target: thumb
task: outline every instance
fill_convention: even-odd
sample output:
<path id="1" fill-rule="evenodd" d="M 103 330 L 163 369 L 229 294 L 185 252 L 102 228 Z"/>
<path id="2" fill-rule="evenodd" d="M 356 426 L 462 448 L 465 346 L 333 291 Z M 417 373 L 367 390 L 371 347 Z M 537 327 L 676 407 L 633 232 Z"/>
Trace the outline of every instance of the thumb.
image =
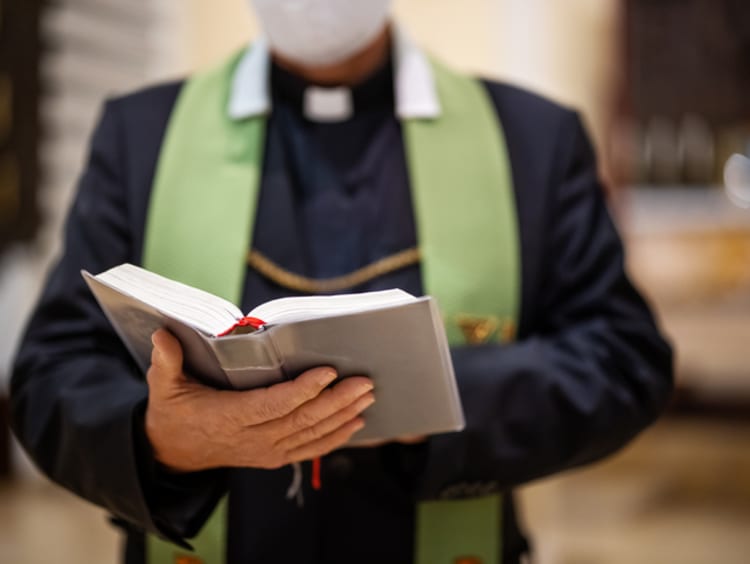
<path id="1" fill-rule="evenodd" d="M 167 330 L 162 328 L 152 334 L 152 340 L 153 348 L 151 358 L 151 368 L 148 375 L 149 384 L 163 385 L 183 379 L 182 368 L 183 358 L 182 349 L 178 340 Z"/>

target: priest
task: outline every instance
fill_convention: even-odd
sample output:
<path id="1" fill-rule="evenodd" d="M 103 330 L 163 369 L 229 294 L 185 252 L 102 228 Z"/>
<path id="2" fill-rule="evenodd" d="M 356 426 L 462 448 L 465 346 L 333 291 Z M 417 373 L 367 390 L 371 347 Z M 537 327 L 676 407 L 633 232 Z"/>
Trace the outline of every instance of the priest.
<path id="1" fill-rule="evenodd" d="M 423 53 L 389 17 L 389 0 L 253 0 L 264 36 L 218 67 L 179 83 L 157 86 L 106 103 L 67 223 L 64 254 L 51 274 L 20 349 L 12 378 L 13 428 L 24 446 L 49 478 L 108 510 L 127 535 L 126 563 L 273 562 L 302 564 L 519 563 L 530 550 L 515 517 L 512 489 L 526 482 L 600 459 L 618 449 L 659 415 L 672 387 L 672 355 L 647 306 L 625 273 L 622 244 L 608 213 L 591 145 L 576 113 L 521 89 L 456 73 Z M 79 271 L 100 272 L 123 262 L 135 263 L 235 301 L 245 310 L 279 296 L 399 288 L 436 297 L 442 310 L 467 423 L 464 431 L 426 437 L 404 437 L 362 448 L 346 448 L 347 441 L 367 422 L 366 408 L 378 399 L 377 383 L 362 375 L 335 381 L 335 367 L 315 367 L 289 382 L 259 390 L 231 392 L 208 389 L 183 372 L 180 344 L 165 330 L 155 333 L 151 368 L 141 373 L 86 288 Z"/>

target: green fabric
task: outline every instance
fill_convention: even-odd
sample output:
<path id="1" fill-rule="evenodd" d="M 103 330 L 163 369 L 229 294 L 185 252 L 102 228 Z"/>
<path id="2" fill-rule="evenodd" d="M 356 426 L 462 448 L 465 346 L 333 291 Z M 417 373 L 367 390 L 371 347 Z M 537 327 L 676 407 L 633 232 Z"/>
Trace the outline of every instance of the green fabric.
<path id="1" fill-rule="evenodd" d="M 417 549 L 416 564 L 454 564 L 456 560 L 464 558 L 487 564 L 500 562 L 501 544 L 499 533 L 501 529 L 502 501 L 500 494 L 479 497 L 444 501 L 432 501 L 419 503 L 417 510 L 417 518 L 418 524 L 415 541 Z"/>
<path id="2" fill-rule="evenodd" d="M 165 564 L 198 564 L 197 558 L 205 564 L 219 564 L 224 562 L 226 553 L 226 516 L 228 508 L 228 500 L 226 495 L 219 503 L 209 518 L 203 526 L 198 536 L 190 541 L 195 551 L 190 551 L 168 542 L 164 541 L 153 535 L 148 535 L 146 546 L 146 564 L 156 563 Z"/>
<path id="3" fill-rule="evenodd" d="M 246 256 L 254 222 L 264 145 L 265 119 L 233 120 L 227 116 L 228 97 L 237 57 L 229 64 L 188 81 L 179 96 L 166 132 L 153 187 L 146 227 L 143 260 L 145 268 L 210 292 L 235 303 L 239 303 L 246 269 Z"/>
<path id="4" fill-rule="evenodd" d="M 479 83 L 432 64 L 443 113 L 436 119 L 408 119 L 404 126 L 419 243 L 422 256 L 423 285 L 427 293 L 436 297 L 443 313 L 451 345 L 465 343 L 458 321 L 460 316 L 515 322 L 518 312 L 520 266 L 517 228 L 510 172 L 503 136 L 490 100 Z M 246 267 L 245 257 L 250 245 L 261 171 L 265 117 L 232 121 L 227 115 L 228 98 L 237 57 L 222 67 L 189 80 L 180 94 L 163 143 L 147 219 L 143 263 L 146 268 L 239 303 Z M 481 557 L 483 564 L 500 564 L 500 497 L 495 495 L 480 499 L 420 503 L 417 509 L 416 560 L 419 564 L 438 564 L 463 556 Z M 226 501 L 222 502 L 192 543 L 197 557 L 207 564 L 219 564 L 225 560 Z M 153 536 L 148 536 L 148 564 L 168 564 L 186 552 Z"/>
<path id="5" fill-rule="evenodd" d="M 451 72 L 434 61 L 432 65 L 442 111 L 438 120 L 412 119 L 405 122 L 405 137 L 419 244 L 422 259 L 421 270 L 425 291 L 436 298 L 444 318 L 449 341 L 452 345 L 463 344 L 464 339 L 456 321 L 457 316 L 470 316 L 480 319 L 492 316 L 503 322 L 517 319 L 520 277 L 518 233 L 513 188 L 504 137 L 494 109 L 483 86 L 477 81 Z"/>
<path id="6" fill-rule="evenodd" d="M 465 339 L 456 321 L 464 315 L 479 320 L 494 319 L 515 324 L 518 316 L 520 291 L 520 263 L 516 211 L 510 168 L 502 130 L 484 87 L 475 80 L 457 75 L 434 62 L 432 66 L 442 110 L 439 118 L 434 120 L 408 120 L 405 125 L 405 137 L 420 249 L 423 288 L 438 300 L 451 346 L 465 344 Z M 415 564 L 452 564 L 458 557 L 475 557 L 484 564 L 499 564 L 501 557 L 502 496 L 493 495 L 474 499 L 423 502 L 418 504 L 416 517 Z"/>

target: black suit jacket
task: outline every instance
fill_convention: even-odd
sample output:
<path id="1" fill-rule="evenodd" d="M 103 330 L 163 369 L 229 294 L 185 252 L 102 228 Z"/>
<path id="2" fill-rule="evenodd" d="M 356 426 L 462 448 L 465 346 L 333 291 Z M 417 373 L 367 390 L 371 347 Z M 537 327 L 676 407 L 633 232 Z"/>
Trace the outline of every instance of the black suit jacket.
<path id="1" fill-rule="evenodd" d="M 525 482 L 601 458 L 617 449 L 655 419 L 667 400 L 672 384 L 671 354 L 647 307 L 625 275 L 621 243 L 606 208 L 591 147 L 576 114 L 546 100 L 510 86 L 487 82 L 486 86 L 503 125 L 511 163 L 519 219 L 522 256 L 522 304 L 518 343 L 455 348 L 452 353 L 468 426 L 464 432 L 433 437 L 426 445 L 344 450 L 324 458 L 325 493 L 309 496 L 304 510 L 280 498 L 290 479 L 289 471 L 217 470 L 177 477 L 165 475 L 153 462 L 142 427 L 148 387 L 81 279 L 79 269 L 99 272 L 124 261 L 140 263 L 145 215 L 164 130 L 181 84 L 164 85 L 109 102 L 93 138 L 90 154 L 67 225 L 64 254 L 50 276 L 19 353 L 12 380 L 12 417 L 15 433 L 43 471 L 55 481 L 106 509 L 129 531 L 128 561 L 142 561 L 142 531 L 156 532 L 178 541 L 196 532 L 221 494 L 230 489 L 229 552 L 230 561 L 277 562 L 407 562 L 411 560 L 414 500 L 507 491 Z M 514 562 L 524 548 L 509 501 L 506 505 L 504 562 Z M 321 553 L 320 538 L 327 539 L 327 552 Z"/>

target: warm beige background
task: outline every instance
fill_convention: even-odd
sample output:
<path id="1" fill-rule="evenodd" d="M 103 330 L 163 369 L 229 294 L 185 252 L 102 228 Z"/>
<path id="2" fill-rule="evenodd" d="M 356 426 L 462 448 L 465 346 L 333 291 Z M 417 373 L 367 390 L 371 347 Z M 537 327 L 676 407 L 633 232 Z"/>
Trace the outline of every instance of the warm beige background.
<path id="1" fill-rule="evenodd" d="M 568 0 L 561 2 L 541 0 L 394 0 L 394 10 L 397 18 L 426 49 L 459 68 L 521 84 L 581 110 L 598 145 L 604 147 L 613 83 L 618 71 L 613 64 L 617 32 L 614 24 L 617 7 L 616 0 Z M 183 72 L 206 67 L 246 43 L 259 29 L 249 7 L 250 0 L 183 0 L 184 9 L 176 23 L 177 67 Z"/>

